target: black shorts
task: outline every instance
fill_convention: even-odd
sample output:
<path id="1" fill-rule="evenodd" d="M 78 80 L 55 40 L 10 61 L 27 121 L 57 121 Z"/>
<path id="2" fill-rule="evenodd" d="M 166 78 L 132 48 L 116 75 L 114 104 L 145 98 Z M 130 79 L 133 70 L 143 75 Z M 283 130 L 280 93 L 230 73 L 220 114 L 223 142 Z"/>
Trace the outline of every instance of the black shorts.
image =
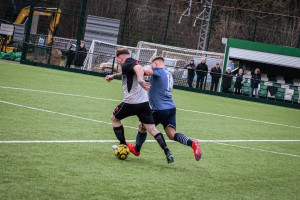
<path id="1" fill-rule="evenodd" d="M 149 102 L 142 103 L 138 104 L 128 104 L 123 102 L 117 106 L 114 111 L 113 114 L 114 115 L 116 119 L 121 120 L 130 116 L 134 116 L 136 115 L 142 123 L 147 124 L 154 124 L 154 122 L 151 109 L 150 108 Z"/>
<path id="2" fill-rule="evenodd" d="M 171 127 L 175 129 L 176 129 L 176 108 L 172 108 L 174 109 L 161 110 L 157 111 L 153 111 L 153 113 L 152 114 L 154 119 L 155 125 L 162 124 L 165 130 L 166 127 Z"/>

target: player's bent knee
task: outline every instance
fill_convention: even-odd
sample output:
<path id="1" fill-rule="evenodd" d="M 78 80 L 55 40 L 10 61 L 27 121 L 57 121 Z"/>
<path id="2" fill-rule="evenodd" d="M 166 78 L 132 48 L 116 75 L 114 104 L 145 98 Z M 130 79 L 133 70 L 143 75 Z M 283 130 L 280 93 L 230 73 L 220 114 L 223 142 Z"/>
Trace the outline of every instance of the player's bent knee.
<path id="1" fill-rule="evenodd" d="M 141 132 L 146 133 L 147 131 L 147 130 L 144 125 L 140 122 L 139 124 L 138 131 Z"/>
<path id="2" fill-rule="evenodd" d="M 167 134 L 166 132 L 167 137 L 171 140 L 174 140 L 174 135 L 170 134 Z"/>
<path id="3" fill-rule="evenodd" d="M 156 128 L 154 124 L 144 124 L 145 127 L 149 133 L 153 136 L 157 134 L 158 133 L 160 132 L 156 129 Z"/>
<path id="4" fill-rule="evenodd" d="M 112 123 L 113 127 L 117 127 L 122 125 L 120 120 L 116 119 L 114 115 L 112 115 L 111 118 Z"/>
<path id="5" fill-rule="evenodd" d="M 174 140 L 174 138 L 176 131 L 173 127 L 169 126 L 165 128 L 165 131 L 167 136 L 170 140 Z"/>

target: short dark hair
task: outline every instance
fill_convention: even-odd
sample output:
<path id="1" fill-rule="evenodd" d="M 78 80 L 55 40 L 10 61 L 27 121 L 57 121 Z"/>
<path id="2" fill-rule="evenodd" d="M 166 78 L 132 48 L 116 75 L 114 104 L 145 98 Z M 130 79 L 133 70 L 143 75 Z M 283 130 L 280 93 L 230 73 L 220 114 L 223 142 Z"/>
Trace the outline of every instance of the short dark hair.
<path id="1" fill-rule="evenodd" d="M 129 50 L 126 48 L 118 48 L 116 52 L 116 57 L 117 57 L 124 54 L 130 54 Z"/>
<path id="2" fill-rule="evenodd" d="M 153 62 L 157 60 L 161 60 L 164 61 L 164 58 L 160 56 L 153 58 L 151 62 Z"/>

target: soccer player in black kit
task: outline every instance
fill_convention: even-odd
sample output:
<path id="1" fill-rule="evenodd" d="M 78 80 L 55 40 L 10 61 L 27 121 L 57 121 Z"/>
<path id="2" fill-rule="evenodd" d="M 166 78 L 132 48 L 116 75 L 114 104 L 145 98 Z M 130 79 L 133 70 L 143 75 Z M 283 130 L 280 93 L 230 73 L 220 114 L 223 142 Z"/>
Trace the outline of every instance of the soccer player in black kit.
<path id="1" fill-rule="evenodd" d="M 122 69 L 122 83 L 124 94 L 124 98 L 120 104 L 116 107 L 112 115 L 111 119 L 114 132 L 116 136 L 120 143 L 126 145 L 124 130 L 121 120 L 130 116 L 137 116 L 151 135 L 154 137 L 160 146 L 164 151 L 168 163 L 174 162 L 173 156 L 171 152 L 168 148 L 162 133 L 157 130 L 155 126 L 150 107 L 148 97 L 146 90 L 150 89 L 150 84 L 144 80 L 144 71 L 142 67 L 135 59 L 131 58 L 128 48 L 119 48 L 116 53 L 116 57 L 119 65 L 121 65 Z M 113 75 L 108 75 L 104 78 L 109 82 L 114 79 L 114 77 L 121 74 L 115 74 Z"/>

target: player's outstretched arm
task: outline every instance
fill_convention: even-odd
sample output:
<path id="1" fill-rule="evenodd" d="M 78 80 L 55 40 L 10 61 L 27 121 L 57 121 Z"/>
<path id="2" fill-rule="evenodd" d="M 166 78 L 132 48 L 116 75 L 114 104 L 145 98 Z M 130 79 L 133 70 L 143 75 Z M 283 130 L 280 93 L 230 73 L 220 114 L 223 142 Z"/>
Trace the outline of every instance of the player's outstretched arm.
<path id="1" fill-rule="evenodd" d="M 112 75 L 107 75 L 105 78 L 106 81 L 109 82 L 113 80 L 114 78 L 121 77 L 121 73 L 117 73 Z"/>
<path id="2" fill-rule="evenodd" d="M 150 86 L 150 83 L 145 81 L 144 78 L 144 71 L 142 66 L 140 65 L 135 65 L 134 68 L 133 68 L 137 76 L 138 83 L 142 86 L 143 89 L 148 90 L 149 90 Z"/>
<path id="3" fill-rule="evenodd" d="M 152 67 L 148 66 L 147 66 L 143 68 L 144 72 L 145 75 L 148 76 L 152 76 L 153 75 L 153 71 Z"/>

